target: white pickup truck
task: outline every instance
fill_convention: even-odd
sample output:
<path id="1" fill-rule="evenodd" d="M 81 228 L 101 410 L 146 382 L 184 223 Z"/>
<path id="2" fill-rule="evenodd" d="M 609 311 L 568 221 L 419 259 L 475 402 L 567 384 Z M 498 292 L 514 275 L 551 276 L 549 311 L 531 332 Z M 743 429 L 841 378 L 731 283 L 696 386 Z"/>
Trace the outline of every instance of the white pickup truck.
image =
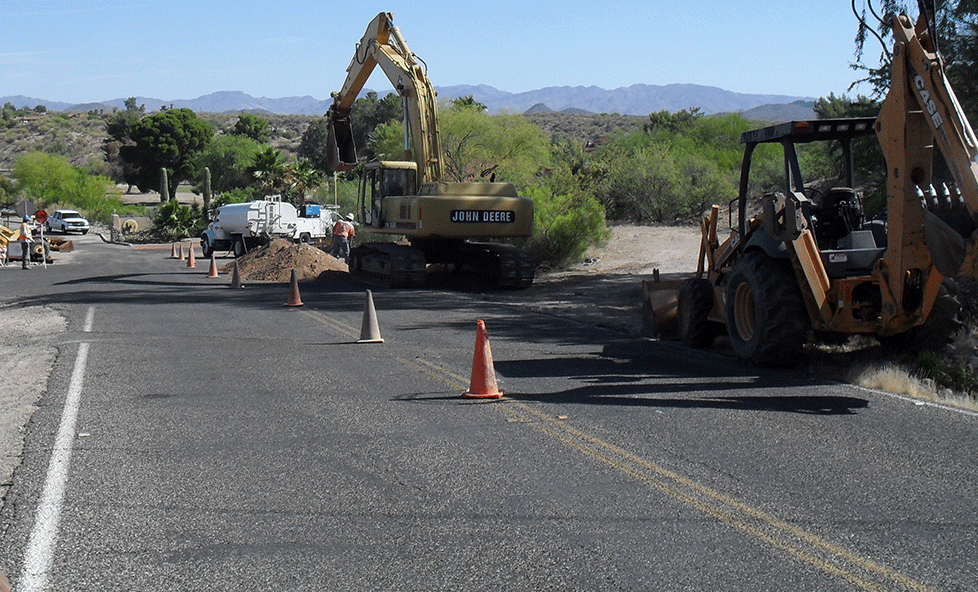
<path id="1" fill-rule="evenodd" d="M 335 211 L 316 204 L 306 204 L 297 210 L 292 204 L 276 200 L 258 200 L 250 202 L 224 205 L 218 208 L 214 219 L 200 237 L 202 251 L 205 258 L 217 251 L 231 251 L 238 257 L 259 246 L 267 244 L 272 238 L 281 238 L 298 243 L 315 242 L 322 238 L 330 237 L 336 217 Z"/>

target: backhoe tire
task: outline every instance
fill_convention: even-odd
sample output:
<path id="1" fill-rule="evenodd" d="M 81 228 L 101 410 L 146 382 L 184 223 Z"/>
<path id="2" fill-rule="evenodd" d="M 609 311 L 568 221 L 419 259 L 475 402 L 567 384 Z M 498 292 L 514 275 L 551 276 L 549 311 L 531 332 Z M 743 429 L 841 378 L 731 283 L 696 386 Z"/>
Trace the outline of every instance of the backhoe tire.
<path id="1" fill-rule="evenodd" d="M 708 280 L 701 278 L 692 278 L 684 281 L 679 290 L 677 298 L 677 317 L 680 340 L 687 346 L 700 349 L 708 348 L 719 334 L 723 327 L 717 323 L 709 320 L 709 315 L 713 308 L 714 302 L 714 293 L 713 286 Z"/>
<path id="2" fill-rule="evenodd" d="M 726 294 L 726 321 L 731 345 L 739 359 L 754 365 L 786 365 L 798 363 L 811 328 L 810 322 L 795 275 L 787 260 L 773 259 L 760 252 L 752 252 L 743 256 L 730 274 Z"/>

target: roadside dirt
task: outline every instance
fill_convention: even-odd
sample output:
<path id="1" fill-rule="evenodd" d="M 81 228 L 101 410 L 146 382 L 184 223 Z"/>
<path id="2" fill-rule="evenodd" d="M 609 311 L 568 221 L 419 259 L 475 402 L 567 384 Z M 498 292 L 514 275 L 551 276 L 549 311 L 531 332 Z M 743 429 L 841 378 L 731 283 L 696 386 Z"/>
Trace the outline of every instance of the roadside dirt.
<path id="1" fill-rule="evenodd" d="M 606 245 L 590 249 L 582 263 L 560 271 L 538 273 L 533 286 L 526 290 L 495 293 L 492 298 L 544 312 L 571 316 L 578 321 L 619 330 L 633 336 L 640 336 L 642 328 L 642 307 L 641 280 L 650 278 L 655 268 L 662 274 L 687 274 L 695 271 L 700 239 L 699 228 L 689 227 L 659 226 L 652 227 L 624 225 L 612 227 L 612 235 Z"/>

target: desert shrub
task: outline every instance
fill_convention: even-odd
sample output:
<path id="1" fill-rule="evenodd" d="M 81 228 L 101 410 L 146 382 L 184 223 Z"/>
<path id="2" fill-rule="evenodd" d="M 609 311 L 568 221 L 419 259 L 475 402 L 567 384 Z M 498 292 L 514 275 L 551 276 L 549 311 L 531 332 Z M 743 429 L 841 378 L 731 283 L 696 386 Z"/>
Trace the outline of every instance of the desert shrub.
<path id="1" fill-rule="evenodd" d="M 176 201 L 170 201 L 158 207 L 152 218 L 154 226 L 170 240 L 177 240 L 197 236 L 204 228 L 206 223 L 201 209 L 197 203 L 190 206 L 183 205 Z"/>
<path id="2" fill-rule="evenodd" d="M 540 265 L 553 268 L 562 267 L 580 260 L 589 246 L 603 243 L 608 239 L 609 231 L 606 225 L 603 206 L 594 198 L 580 191 L 556 192 L 553 184 L 529 186 L 522 194 L 534 200 L 534 226 L 533 235 L 527 245 Z"/>

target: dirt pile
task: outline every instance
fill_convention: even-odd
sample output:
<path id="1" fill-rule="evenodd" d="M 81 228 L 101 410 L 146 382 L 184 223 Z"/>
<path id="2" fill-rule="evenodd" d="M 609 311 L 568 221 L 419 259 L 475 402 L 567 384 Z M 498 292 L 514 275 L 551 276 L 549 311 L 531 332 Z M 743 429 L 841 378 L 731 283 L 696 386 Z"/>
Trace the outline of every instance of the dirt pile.
<path id="1" fill-rule="evenodd" d="M 316 280 L 325 273 L 332 272 L 348 273 L 348 266 L 320 249 L 306 244 L 295 244 L 282 239 L 273 239 L 268 245 L 252 251 L 237 259 L 239 273 L 242 280 L 253 281 L 289 282 L 291 278 L 291 271 L 295 269 L 298 282 L 307 282 Z M 222 267 L 222 273 L 231 273 L 233 263 Z"/>

